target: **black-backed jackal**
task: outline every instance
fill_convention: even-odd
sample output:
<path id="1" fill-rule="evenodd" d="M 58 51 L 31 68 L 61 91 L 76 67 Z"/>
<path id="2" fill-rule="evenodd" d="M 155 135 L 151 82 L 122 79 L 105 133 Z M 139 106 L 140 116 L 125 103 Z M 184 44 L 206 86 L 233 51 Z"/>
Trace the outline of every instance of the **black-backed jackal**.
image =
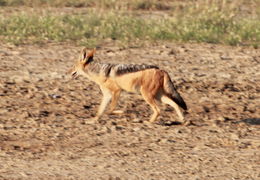
<path id="1" fill-rule="evenodd" d="M 178 115 L 180 120 L 183 122 L 184 118 L 179 106 L 185 110 L 187 110 L 186 104 L 180 95 L 177 91 L 167 72 L 160 70 L 157 66 L 149 65 L 121 64 L 99 63 L 94 61 L 94 57 L 95 49 L 88 53 L 87 52 L 86 47 L 82 52 L 80 59 L 76 63 L 70 71 L 71 75 L 75 78 L 79 75 L 82 75 L 93 81 L 99 85 L 101 90 L 103 94 L 103 98 L 98 110 L 96 117 L 91 121 L 92 123 L 96 121 L 101 117 L 105 110 L 109 102 L 111 101 L 109 112 L 112 113 L 120 113 L 120 111 L 115 111 L 115 108 L 120 95 L 121 91 L 124 90 L 128 92 L 140 92 L 145 101 L 152 107 L 153 113 L 150 119 L 150 122 L 154 122 L 160 114 L 160 110 L 156 102 L 157 101 L 162 102 L 168 104 L 174 108 Z"/>

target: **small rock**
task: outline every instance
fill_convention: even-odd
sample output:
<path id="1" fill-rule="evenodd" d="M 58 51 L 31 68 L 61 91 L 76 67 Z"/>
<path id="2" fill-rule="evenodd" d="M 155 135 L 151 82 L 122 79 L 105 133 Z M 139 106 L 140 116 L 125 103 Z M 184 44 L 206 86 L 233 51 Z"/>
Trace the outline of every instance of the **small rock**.
<path id="1" fill-rule="evenodd" d="M 61 95 L 55 94 L 50 94 L 49 96 L 54 99 L 61 98 Z"/>
<path id="2" fill-rule="evenodd" d="M 119 131 L 125 129 L 123 126 L 120 126 L 118 125 L 114 128 Z"/>
<path id="3" fill-rule="evenodd" d="M 220 59 L 223 60 L 232 60 L 232 58 L 227 56 L 222 56 L 224 55 L 220 56 Z"/>
<path id="4" fill-rule="evenodd" d="M 168 141 L 168 139 L 163 138 L 165 139 L 160 139 L 160 143 L 167 143 Z"/>
<path id="5" fill-rule="evenodd" d="M 231 133 L 230 136 L 231 139 L 234 140 L 238 141 L 239 140 L 239 136 L 237 134 Z"/>
<path id="6" fill-rule="evenodd" d="M 131 121 L 134 123 L 142 123 L 142 120 L 136 118 Z"/>
<path id="7" fill-rule="evenodd" d="M 217 74 L 217 77 L 222 78 L 230 79 L 231 77 L 231 75 L 227 73 L 223 72 L 221 72 Z"/>
<path id="8" fill-rule="evenodd" d="M 224 122 L 225 120 L 226 119 L 222 116 L 221 116 L 216 119 L 219 121 Z"/>
<path id="9" fill-rule="evenodd" d="M 134 132 L 139 131 L 140 131 L 140 128 L 139 127 L 135 127 L 134 129 L 133 127 L 133 131 L 136 131 Z"/>

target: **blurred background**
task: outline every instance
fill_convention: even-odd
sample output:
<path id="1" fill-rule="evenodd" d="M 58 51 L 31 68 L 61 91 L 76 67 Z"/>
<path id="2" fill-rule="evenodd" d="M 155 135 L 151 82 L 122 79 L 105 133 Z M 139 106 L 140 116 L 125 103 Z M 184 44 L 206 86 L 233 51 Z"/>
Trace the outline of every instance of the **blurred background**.
<path id="1" fill-rule="evenodd" d="M 232 45 L 249 45 L 257 48 L 260 41 L 260 0 L 0 0 L 0 40 L 12 43 L 17 45 L 23 43 L 67 42 L 74 43 L 91 47 L 101 44 L 105 41 L 115 41 L 123 46 L 131 44 L 138 44 L 146 42 L 165 41 L 218 43 Z"/>

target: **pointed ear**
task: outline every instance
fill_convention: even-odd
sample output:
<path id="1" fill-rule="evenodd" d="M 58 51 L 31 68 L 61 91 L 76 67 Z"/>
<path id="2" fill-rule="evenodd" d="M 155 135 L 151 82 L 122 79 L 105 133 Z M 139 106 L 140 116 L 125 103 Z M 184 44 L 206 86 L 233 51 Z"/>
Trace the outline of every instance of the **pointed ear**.
<path id="1" fill-rule="evenodd" d="M 85 61 L 87 57 L 87 48 L 84 48 L 81 53 L 81 55 L 80 60 Z"/>
<path id="2" fill-rule="evenodd" d="M 93 58 L 96 51 L 96 48 L 93 49 L 93 50 L 89 52 L 87 56 L 88 58 L 92 57 Z"/>
<path id="3" fill-rule="evenodd" d="M 87 56 L 84 60 L 86 64 L 87 64 L 93 61 L 94 59 L 93 58 L 96 51 L 95 47 L 93 50 L 89 52 Z"/>

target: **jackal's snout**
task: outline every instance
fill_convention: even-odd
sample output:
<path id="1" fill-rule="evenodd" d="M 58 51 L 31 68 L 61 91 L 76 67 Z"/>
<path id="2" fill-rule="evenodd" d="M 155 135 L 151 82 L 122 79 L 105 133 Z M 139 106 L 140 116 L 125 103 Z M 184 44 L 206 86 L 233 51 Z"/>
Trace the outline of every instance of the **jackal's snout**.
<path id="1" fill-rule="evenodd" d="M 74 80 L 78 75 L 78 74 L 74 66 L 72 69 L 71 67 L 71 69 L 67 71 L 68 76 L 69 74 Z"/>
<path id="2" fill-rule="evenodd" d="M 73 79 L 77 78 L 78 74 L 77 71 L 75 71 L 71 73 L 71 75 Z"/>

